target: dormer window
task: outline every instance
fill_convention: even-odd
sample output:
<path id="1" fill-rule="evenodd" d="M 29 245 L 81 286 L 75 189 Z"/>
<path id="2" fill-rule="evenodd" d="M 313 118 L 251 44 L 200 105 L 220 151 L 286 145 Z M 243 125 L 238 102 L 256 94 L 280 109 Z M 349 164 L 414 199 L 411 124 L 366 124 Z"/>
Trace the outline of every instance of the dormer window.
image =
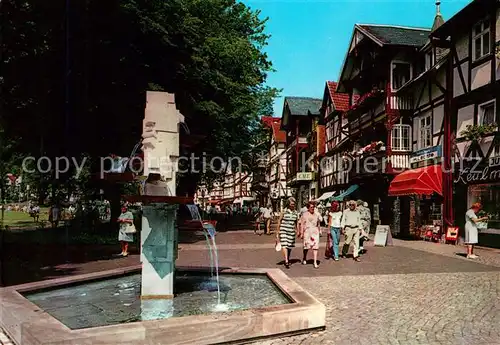
<path id="1" fill-rule="evenodd" d="M 391 68 L 391 80 L 392 90 L 396 90 L 400 88 L 410 80 L 412 76 L 412 71 L 411 64 L 407 62 L 393 61 Z"/>
<path id="2" fill-rule="evenodd" d="M 474 56 L 473 57 L 475 61 L 491 53 L 490 40 L 490 23 L 488 19 L 485 19 L 476 24 L 473 29 L 473 52 Z"/>

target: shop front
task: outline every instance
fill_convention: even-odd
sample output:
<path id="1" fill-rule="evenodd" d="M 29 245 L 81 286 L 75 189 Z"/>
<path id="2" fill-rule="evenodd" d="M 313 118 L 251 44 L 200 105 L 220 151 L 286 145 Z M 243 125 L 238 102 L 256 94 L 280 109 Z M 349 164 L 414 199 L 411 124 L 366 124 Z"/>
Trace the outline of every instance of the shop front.
<path id="1" fill-rule="evenodd" d="M 483 206 L 482 212 L 489 217 L 486 228 L 480 229 L 479 244 L 485 246 L 500 247 L 500 157 L 490 158 L 473 161 L 461 164 L 464 166 L 456 168 L 455 181 L 455 191 L 454 202 L 455 218 L 458 226 L 460 226 L 460 233 L 463 237 L 465 219 L 465 213 L 470 206 L 476 202 L 480 202 Z"/>
<path id="2" fill-rule="evenodd" d="M 442 184 L 442 170 L 441 165 L 430 165 L 406 171 L 396 176 L 390 184 L 388 195 L 395 198 L 395 208 L 393 226 L 395 235 L 399 234 L 396 228 L 401 228 L 401 237 L 414 237 L 435 240 L 439 240 L 443 234 L 442 227 L 442 205 L 443 201 Z M 409 211 L 407 215 L 400 208 L 407 206 Z"/>

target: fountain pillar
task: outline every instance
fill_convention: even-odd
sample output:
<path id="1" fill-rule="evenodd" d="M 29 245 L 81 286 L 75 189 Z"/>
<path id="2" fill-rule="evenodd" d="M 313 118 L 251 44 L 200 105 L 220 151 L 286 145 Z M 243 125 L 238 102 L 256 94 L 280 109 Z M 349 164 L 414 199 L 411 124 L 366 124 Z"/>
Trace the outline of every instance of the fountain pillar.
<path id="1" fill-rule="evenodd" d="M 172 309 L 171 300 L 174 294 L 173 288 L 174 282 L 175 261 L 177 257 L 177 235 L 176 216 L 177 206 L 159 202 L 158 203 L 143 204 L 143 212 L 141 238 L 142 286 L 141 292 L 143 319 L 154 318 L 158 312 L 167 313 Z M 179 138 L 178 123 L 184 121 L 184 117 L 176 110 L 174 95 L 163 92 L 152 92 L 148 91 L 143 130 L 144 175 L 149 177 L 144 188 L 144 196 L 175 196 L 176 190 L 176 176 L 179 151 Z M 152 179 L 152 175 L 158 177 Z"/>

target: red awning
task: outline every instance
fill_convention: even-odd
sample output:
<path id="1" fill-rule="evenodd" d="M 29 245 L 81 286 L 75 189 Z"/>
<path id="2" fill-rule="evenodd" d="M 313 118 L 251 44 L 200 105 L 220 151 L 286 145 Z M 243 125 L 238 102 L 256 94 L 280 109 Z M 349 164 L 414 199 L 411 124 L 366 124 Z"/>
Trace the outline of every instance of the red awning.
<path id="1" fill-rule="evenodd" d="M 406 171 L 396 176 L 390 185 L 388 194 L 391 196 L 418 195 L 429 195 L 436 193 L 442 196 L 442 170 L 440 165 L 435 165 Z"/>

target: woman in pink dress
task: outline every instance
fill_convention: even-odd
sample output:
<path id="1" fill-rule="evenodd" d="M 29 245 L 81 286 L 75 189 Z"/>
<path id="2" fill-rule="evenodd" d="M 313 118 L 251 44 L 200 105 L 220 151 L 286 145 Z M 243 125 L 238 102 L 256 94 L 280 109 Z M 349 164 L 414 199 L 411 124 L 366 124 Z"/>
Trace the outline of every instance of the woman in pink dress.
<path id="1" fill-rule="evenodd" d="M 315 206 L 314 202 L 309 202 L 307 206 L 307 212 L 303 213 L 300 220 L 300 230 L 301 238 L 303 238 L 303 260 L 302 264 L 305 265 L 307 264 L 307 254 L 310 248 L 313 250 L 314 267 L 318 269 L 318 261 L 319 239 L 321 231 L 320 228 L 320 217 L 319 213 L 315 212 Z"/>

